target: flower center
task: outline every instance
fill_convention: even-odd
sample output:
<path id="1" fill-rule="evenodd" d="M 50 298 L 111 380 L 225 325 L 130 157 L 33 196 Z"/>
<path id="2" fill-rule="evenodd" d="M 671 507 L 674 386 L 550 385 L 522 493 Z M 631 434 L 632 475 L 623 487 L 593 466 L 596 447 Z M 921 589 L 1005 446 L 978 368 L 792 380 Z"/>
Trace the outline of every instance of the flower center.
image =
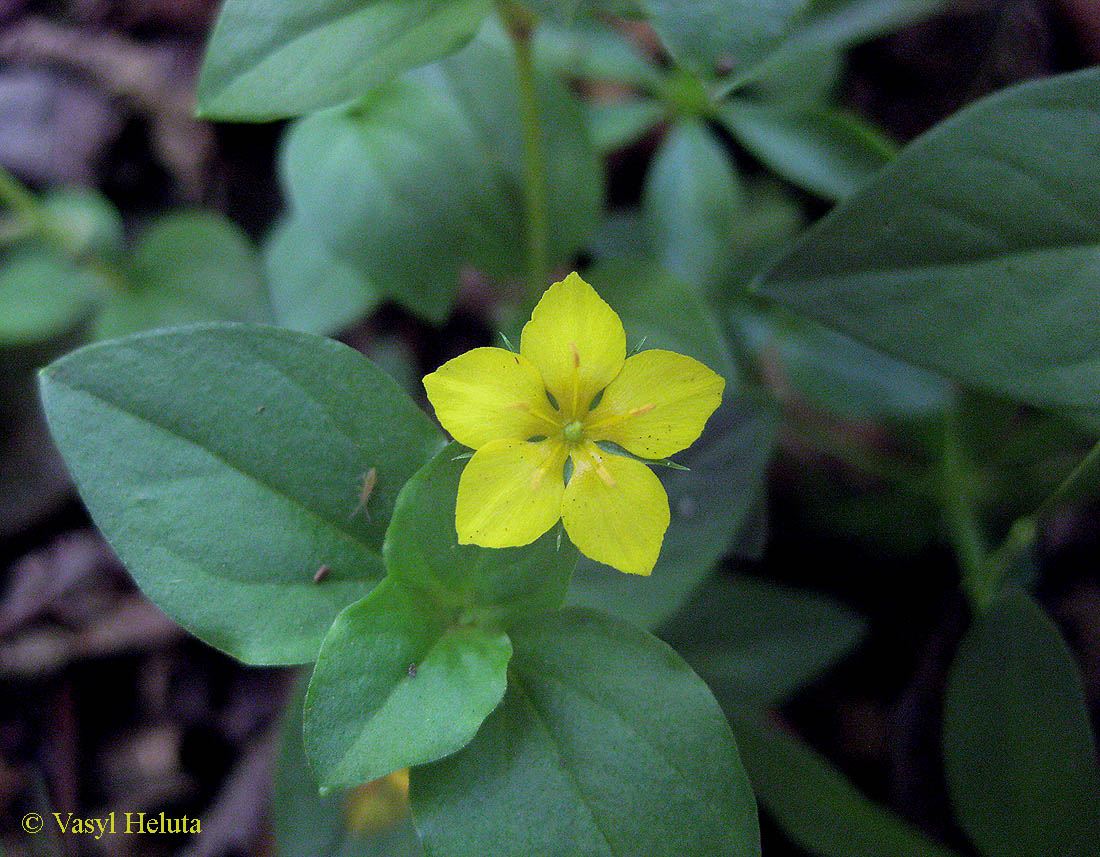
<path id="1" fill-rule="evenodd" d="M 584 432 L 584 427 L 581 421 L 575 420 L 564 426 L 563 433 L 566 441 L 571 444 L 576 444 L 583 438 Z"/>

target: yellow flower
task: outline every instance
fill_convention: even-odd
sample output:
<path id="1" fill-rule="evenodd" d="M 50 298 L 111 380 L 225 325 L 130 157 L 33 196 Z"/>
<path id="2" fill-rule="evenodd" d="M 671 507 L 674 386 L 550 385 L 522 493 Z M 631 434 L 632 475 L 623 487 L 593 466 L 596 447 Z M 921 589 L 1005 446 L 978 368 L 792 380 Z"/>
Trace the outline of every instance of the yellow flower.
<path id="1" fill-rule="evenodd" d="M 608 441 L 641 458 L 664 459 L 694 443 L 721 400 L 725 380 L 693 358 L 663 350 L 646 350 L 627 358 L 625 333 L 618 315 L 575 272 L 546 290 L 523 330 L 519 355 L 500 348 L 478 347 L 452 360 L 424 378 L 425 389 L 441 424 L 457 441 L 476 450 L 461 474 L 456 507 L 456 530 L 459 543 L 498 548 L 530 544 L 561 519 L 572 542 L 588 557 L 628 573 L 649 574 L 655 565 L 670 518 L 667 494 L 650 468 L 634 459 L 606 451 L 596 444 Z M 565 481 L 566 459 L 572 462 L 572 475 Z"/>

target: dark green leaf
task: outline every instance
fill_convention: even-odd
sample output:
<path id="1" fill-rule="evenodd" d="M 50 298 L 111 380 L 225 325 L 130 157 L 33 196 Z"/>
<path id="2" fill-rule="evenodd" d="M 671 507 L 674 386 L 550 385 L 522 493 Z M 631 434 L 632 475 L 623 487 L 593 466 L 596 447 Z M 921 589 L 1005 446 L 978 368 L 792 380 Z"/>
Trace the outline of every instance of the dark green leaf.
<path id="1" fill-rule="evenodd" d="M 470 741 L 489 712 L 501 701 L 507 683 L 506 672 L 513 649 L 506 633 L 470 624 L 459 610 L 434 606 L 413 594 L 394 579 L 388 579 L 368 597 L 344 610 L 336 619 L 322 645 L 306 699 L 304 724 L 306 749 L 323 787 L 350 787 L 415 764 L 430 763 L 458 751 Z"/>
<path id="2" fill-rule="evenodd" d="M 93 517 L 146 594 L 167 613 L 205 641 L 249 663 L 293 663 L 313 660 L 324 634 L 339 609 L 365 595 L 382 576 L 381 542 L 399 489 L 442 444 L 437 430 L 387 376 L 351 349 L 332 341 L 270 328 L 216 325 L 137 336 L 82 349 L 47 367 L 42 374 L 43 397 L 54 437 Z M 360 486 L 371 468 L 377 475 L 370 501 L 361 505 Z M 313 576 L 324 565 L 328 576 L 315 584 Z"/>
<path id="3" fill-rule="evenodd" d="M 204 116 L 223 119 L 266 120 L 294 116 L 356 98 L 404 71 L 443 57 L 460 47 L 475 34 L 492 5 L 486 0 L 270 0 L 261 4 L 245 0 L 226 0 L 211 36 L 199 82 L 199 108 Z"/>
<path id="4" fill-rule="evenodd" d="M 276 320 L 281 326 L 321 335 L 332 334 L 360 320 L 378 305 L 381 299 L 376 290 L 359 270 L 336 256 L 307 228 L 294 218 L 280 224 L 268 238 L 264 258 Z"/>
<path id="5" fill-rule="evenodd" d="M 986 857 L 1088 857 L 1095 854 L 1100 823 L 1100 772 L 1082 684 L 1072 655 L 1053 624 L 1027 595 L 1017 591 L 1004 595 L 976 623 L 961 644 L 948 681 L 944 715 L 944 757 L 949 793 L 961 823 Z"/>
<path id="6" fill-rule="evenodd" d="M 791 694 L 853 647 L 865 630 L 864 623 L 854 614 L 825 597 L 808 592 L 784 588 L 764 581 L 716 576 L 705 583 L 694 598 L 661 634 L 723 700 L 730 699 L 753 703 L 776 703 Z"/>
<path id="7" fill-rule="evenodd" d="M 549 615 L 513 635 L 515 651 L 505 703 L 488 718 L 472 744 L 441 764 L 413 770 L 412 799 L 417 828 L 433 857 L 576 855 L 596 857 L 706 857 L 760 854 L 755 804 L 724 717 L 706 687 L 668 647 L 638 629 L 589 611 L 571 610 Z"/>
<path id="8" fill-rule="evenodd" d="M 729 248 L 737 226 L 742 199 L 740 181 L 724 148 L 705 125 L 695 120 L 681 120 L 672 126 L 650 165 L 642 192 L 642 207 L 658 258 L 668 271 L 689 282 L 708 286 L 721 277 L 729 263 Z"/>
<path id="9" fill-rule="evenodd" d="M 818 107 L 789 107 L 760 104 L 742 100 L 734 100 L 721 106 L 717 114 L 733 136 L 753 154 L 780 176 L 826 199 L 838 200 L 852 195 L 886 164 L 893 153 L 891 147 L 868 127 L 835 110 Z"/>
<path id="10" fill-rule="evenodd" d="M 1100 198 L 1092 153 L 1100 122 L 1093 108 L 1100 97 L 1100 72 L 1092 70 L 1021 85 L 971 106 L 910 145 L 862 191 L 835 209 L 759 282 L 764 293 L 872 345 L 922 366 L 936 369 L 978 387 L 1041 406 L 1074 409 L 1095 408 L 1100 395 L 1095 368 L 1100 339 L 1094 318 L 1100 310 L 1094 263 L 1100 236 Z"/>
<path id="11" fill-rule="evenodd" d="M 158 220 L 141 236 L 124 271 L 125 278 L 116 282 L 96 328 L 97 338 L 109 338 L 158 327 L 175 326 L 208 321 L 268 322 L 272 320 L 260 258 L 248 240 L 234 224 L 219 215 L 198 210 L 173 214 Z"/>
<path id="12" fill-rule="evenodd" d="M 455 508 L 459 479 L 468 459 L 455 459 L 468 450 L 453 442 L 409 481 L 398 499 L 383 550 L 390 575 L 448 605 L 467 606 L 493 621 L 515 622 L 533 613 L 545 612 L 561 605 L 579 554 L 566 537 L 559 537 L 561 527 L 555 527 L 529 546 L 500 549 L 458 544 L 455 526 Z"/>
<path id="13" fill-rule="evenodd" d="M 797 739 L 761 724 L 743 712 L 732 719 L 744 762 L 761 805 L 787 835 L 810 853 L 825 857 L 953 857 L 952 852 L 933 842 L 902 819 L 867 799 L 831 764 Z"/>

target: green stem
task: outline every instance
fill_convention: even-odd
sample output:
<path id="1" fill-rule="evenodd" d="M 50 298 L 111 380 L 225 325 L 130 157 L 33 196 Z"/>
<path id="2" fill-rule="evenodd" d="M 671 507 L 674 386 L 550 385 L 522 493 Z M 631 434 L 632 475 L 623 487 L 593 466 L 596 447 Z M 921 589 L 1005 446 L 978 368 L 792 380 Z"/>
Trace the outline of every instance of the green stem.
<path id="1" fill-rule="evenodd" d="M 549 278 L 547 239 L 548 225 L 545 182 L 546 160 L 543 130 L 539 108 L 533 52 L 532 37 L 535 21 L 525 10 L 508 0 L 498 2 L 498 10 L 512 42 L 518 78 L 518 91 L 524 147 L 525 215 L 527 234 L 528 282 L 532 297 L 537 297 L 547 285 Z"/>
<path id="2" fill-rule="evenodd" d="M 987 578 L 990 567 L 988 551 L 977 516 L 971 502 L 966 464 L 954 413 L 949 412 L 945 418 L 940 486 L 941 490 L 941 508 L 962 572 L 962 584 L 976 610 L 984 610 L 988 603 L 988 591 L 995 588 Z"/>
<path id="3" fill-rule="evenodd" d="M 1004 578 L 1021 555 L 1030 550 L 1036 539 L 1040 522 L 1047 515 L 1087 476 L 1095 471 L 1100 460 L 1100 443 L 1096 443 L 1081 460 L 1071 473 L 1055 488 L 1031 514 L 1018 518 L 1003 541 L 993 554 L 988 557 L 974 593 L 975 604 L 983 608 L 987 606 L 999 588 Z"/>

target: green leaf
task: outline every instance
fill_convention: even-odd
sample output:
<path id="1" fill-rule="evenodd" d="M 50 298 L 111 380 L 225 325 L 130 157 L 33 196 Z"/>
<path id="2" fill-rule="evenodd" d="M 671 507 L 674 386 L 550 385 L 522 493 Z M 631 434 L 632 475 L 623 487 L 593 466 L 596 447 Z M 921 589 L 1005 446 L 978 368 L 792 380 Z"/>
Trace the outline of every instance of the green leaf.
<path id="1" fill-rule="evenodd" d="M 97 338 L 115 337 L 158 327 L 176 326 L 199 322 L 222 321 L 264 323 L 272 320 L 260 258 L 249 241 L 233 223 L 214 213 L 195 210 L 173 214 L 159 219 L 141 236 L 123 273 L 124 279 L 116 283 L 95 328 Z"/>
<path id="2" fill-rule="evenodd" d="M 616 28 L 605 26 L 585 26 L 561 27 L 545 21 L 540 22 L 534 33 L 535 54 L 538 59 L 561 75 L 584 80 L 603 80 L 641 88 L 654 93 L 661 85 L 665 73 L 654 64 L 646 54 Z"/>
<path id="3" fill-rule="evenodd" d="M 414 769 L 411 793 L 415 823 L 429 853 L 436 857 L 490 854 L 505 857 L 564 854 L 609 857 L 705 857 L 760 854 L 755 805 L 730 730 L 707 688 L 667 646 L 638 629 L 589 611 L 571 610 L 549 615 L 513 634 L 514 653 L 505 703 L 488 717 L 474 741 L 459 754 L 439 764 Z M 539 822 L 532 825 L 531 808 L 539 809 Z"/>
<path id="4" fill-rule="evenodd" d="M 590 107 L 589 115 L 595 146 L 600 152 L 607 153 L 615 152 L 632 144 L 655 127 L 665 115 L 665 109 L 660 103 L 649 100 L 630 101 L 605 103 L 596 103 Z"/>
<path id="5" fill-rule="evenodd" d="M 642 191 L 642 207 L 659 259 L 668 271 L 689 282 L 706 286 L 720 279 L 729 264 L 730 251 L 742 201 L 740 182 L 725 149 L 704 124 L 695 120 L 681 120 L 672 126 L 650 165 Z"/>
<path id="6" fill-rule="evenodd" d="M 351 349 L 332 341 L 270 328 L 215 325 L 141 335 L 81 349 L 42 370 L 42 394 L 53 435 L 93 518 L 150 599 L 199 638 L 251 664 L 298 663 L 313 660 L 323 636 L 339 609 L 364 596 L 382 576 L 381 541 L 401 485 L 442 445 L 436 429 L 387 376 Z M 373 494 L 361 505 L 360 486 L 371 468 L 377 476 Z M 329 575 L 318 583 L 313 576 L 324 565 Z"/>
<path id="7" fill-rule="evenodd" d="M 245 0 L 226 0 L 209 42 L 198 85 L 199 113 L 208 118 L 263 121 L 303 114 L 357 98 L 404 71 L 441 58 L 459 48 L 475 34 L 492 5 L 486 0 L 272 0 L 261 5 Z"/>
<path id="8" fill-rule="evenodd" d="M 525 270 L 523 210 L 523 155 L 513 63 L 500 34 L 488 27 L 476 41 L 455 57 L 397 81 L 358 105 L 320 112 L 294 125 L 287 139 L 282 166 L 299 219 L 336 254 L 361 269 L 380 292 L 433 321 L 442 321 L 449 313 L 461 269 L 473 265 L 496 277 L 509 277 Z M 597 221 L 602 199 L 602 175 L 581 107 L 558 79 L 541 74 L 538 83 L 547 155 L 549 246 L 552 263 L 569 260 Z"/>
<path id="9" fill-rule="evenodd" d="M 597 608 L 651 628 L 673 615 L 715 566 L 746 522 L 762 488 L 775 430 L 774 415 L 760 404 L 740 393 L 740 384 L 724 340 L 702 296 L 653 266 L 620 259 L 587 270 L 585 277 L 622 317 L 628 336 L 628 348 L 662 348 L 693 356 L 728 379 L 723 403 L 711 418 L 699 441 L 672 459 L 690 469 L 684 472 L 659 467 L 655 471 L 669 495 L 672 518 L 654 574 L 642 580 L 619 572 L 582 557 L 570 590 L 570 602 Z"/>
<path id="10" fill-rule="evenodd" d="M 723 700 L 760 704 L 781 701 L 848 652 L 865 632 L 865 624 L 858 616 L 827 598 L 809 592 L 784 588 L 764 581 L 718 575 L 706 582 L 693 599 L 661 634 Z"/>
<path id="11" fill-rule="evenodd" d="M 1097 832 L 1100 828 L 1100 774 L 1084 691 L 1074 658 L 1052 622 L 1025 593 L 1012 591 L 1001 598 L 978 620 L 962 642 L 948 680 L 944 714 L 944 759 L 949 794 L 960 822 L 986 857 L 1084 857 L 1095 854 Z"/>
<path id="12" fill-rule="evenodd" d="M 916 364 L 944 372 L 967 383 L 1045 408 L 1094 409 L 1100 395 L 1095 366 L 1100 340 L 1093 318 L 1100 309 L 1095 286 L 1095 258 L 1100 237 L 1100 199 L 1091 148 L 1100 128 L 1093 108 L 1100 96 L 1100 72 L 1094 69 L 1022 85 L 970 106 L 914 142 L 862 190 L 818 224 L 759 283 L 760 291 L 852 336 Z"/>
<path id="13" fill-rule="evenodd" d="M 91 188 L 67 188 L 50 190 L 41 199 L 42 228 L 49 238 L 71 258 L 85 260 L 98 257 L 115 258 L 121 253 L 125 243 L 123 220 L 118 210 L 105 196 Z"/>
<path id="14" fill-rule="evenodd" d="M 378 306 L 381 300 L 377 291 L 359 270 L 336 256 L 301 221 L 291 218 L 279 224 L 267 239 L 264 258 L 275 316 L 280 326 L 320 335 L 332 334 L 357 322 Z"/>
<path id="15" fill-rule="evenodd" d="M 888 162 L 893 153 L 891 146 L 865 125 L 836 110 L 819 107 L 790 107 L 766 105 L 736 99 L 718 108 L 718 117 L 731 133 L 746 149 L 783 178 L 824 198 L 836 201 L 852 195 Z"/>
<path id="16" fill-rule="evenodd" d="M 324 787 L 350 787 L 414 764 L 433 762 L 459 750 L 470 741 L 489 712 L 501 701 L 507 683 L 506 672 L 513 648 L 506 633 L 468 623 L 458 610 L 439 607 L 419 598 L 393 579 L 388 579 L 366 598 L 346 608 L 336 619 L 322 645 L 306 698 L 304 728 L 307 753 Z"/>
<path id="17" fill-rule="evenodd" d="M 467 449 L 453 442 L 409 480 L 398 499 L 383 549 L 389 575 L 445 604 L 468 607 L 490 621 L 514 622 L 561 606 L 579 553 L 556 526 L 533 543 L 523 547 L 494 549 L 456 543 L 455 508 L 459 479 L 468 459 L 455 459 Z"/>
<path id="18" fill-rule="evenodd" d="M 321 797 L 319 783 L 308 765 L 303 744 L 302 721 L 306 684 L 302 682 L 285 713 L 280 752 L 275 773 L 272 800 L 271 819 L 278 857 L 424 857 L 406 807 L 403 813 L 394 805 L 396 798 L 391 798 L 389 807 L 383 802 L 391 795 L 382 788 L 364 793 L 333 791 Z M 352 819 L 351 804 L 357 800 L 380 802 L 382 808 L 401 813 L 379 829 L 362 834 L 349 829 Z"/>
<path id="19" fill-rule="evenodd" d="M 4 255 L 0 263 L 0 345 L 8 347 L 38 343 L 65 333 L 90 316 L 101 295 L 102 286 L 96 278 L 58 254 L 45 249 L 27 248 Z"/>
<path id="20" fill-rule="evenodd" d="M 953 857 L 952 852 L 929 839 L 898 816 L 867 799 L 830 763 L 796 738 L 761 724 L 747 713 L 738 713 L 731 718 L 745 765 L 762 808 L 790 838 L 811 853 L 821 857 Z"/>
<path id="21" fill-rule="evenodd" d="M 755 74 L 766 72 L 771 62 L 786 62 L 791 53 L 828 48 L 840 48 L 886 33 L 929 14 L 945 4 L 945 0 L 764 0 L 639 0 L 639 5 L 648 17 L 661 40 L 678 63 L 700 76 L 713 77 L 716 69 L 728 67 L 736 69 L 742 82 L 750 69 Z"/>

